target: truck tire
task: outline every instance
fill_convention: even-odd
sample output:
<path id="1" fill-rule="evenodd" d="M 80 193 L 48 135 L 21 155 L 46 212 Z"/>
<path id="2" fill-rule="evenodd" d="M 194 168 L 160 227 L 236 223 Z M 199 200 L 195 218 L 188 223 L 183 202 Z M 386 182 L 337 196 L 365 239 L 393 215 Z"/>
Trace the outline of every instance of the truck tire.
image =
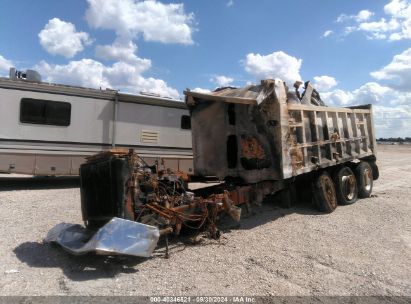
<path id="1" fill-rule="evenodd" d="M 379 177 L 379 169 L 375 161 L 369 161 L 369 165 L 371 166 L 373 178 L 373 181 L 377 180 Z"/>
<path id="2" fill-rule="evenodd" d="M 358 188 L 356 179 L 355 175 L 349 167 L 345 166 L 338 169 L 334 172 L 333 177 L 337 199 L 338 205 L 348 205 L 352 204 L 356 202 L 358 197 Z"/>
<path id="3" fill-rule="evenodd" d="M 336 209 L 337 205 L 337 200 L 336 193 L 333 181 L 328 173 L 324 171 L 316 178 L 313 184 L 313 194 L 314 200 L 319 211 L 327 213 L 331 213 Z"/>
<path id="4" fill-rule="evenodd" d="M 358 189 L 358 197 L 361 198 L 366 198 L 370 197 L 372 191 L 373 185 L 373 172 L 371 167 L 369 163 L 364 161 L 362 161 L 355 167 L 354 172 L 356 177 Z"/>

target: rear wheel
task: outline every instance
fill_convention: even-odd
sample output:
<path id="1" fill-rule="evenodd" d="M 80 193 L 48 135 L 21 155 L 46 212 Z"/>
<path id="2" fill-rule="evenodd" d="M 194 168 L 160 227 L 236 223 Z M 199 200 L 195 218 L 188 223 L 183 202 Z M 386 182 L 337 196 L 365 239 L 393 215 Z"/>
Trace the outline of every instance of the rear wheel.
<path id="1" fill-rule="evenodd" d="M 337 199 L 338 204 L 343 205 L 347 205 L 352 204 L 356 202 L 358 197 L 358 190 L 356 178 L 352 170 L 348 167 L 343 167 L 334 172 L 333 177 L 333 181 L 334 181 Z"/>
<path id="2" fill-rule="evenodd" d="M 322 212 L 330 213 L 334 211 L 337 206 L 337 202 L 336 193 L 333 181 L 328 173 L 324 171 L 316 178 L 313 187 L 313 197 L 318 209 Z"/>
<path id="3" fill-rule="evenodd" d="M 373 179 L 373 181 L 377 180 L 379 177 L 379 170 L 377 165 L 375 161 L 371 161 L 369 162 L 368 162 L 371 167 L 372 171 Z"/>
<path id="4" fill-rule="evenodd" d="M 354 173 L 355 172 L 356 177 L 358 189 L 358 197 L 362 198 L 366 198 L 370 197 L 372 191 L 373 185 L 373 172 L 371 167 L 369 163 L 362 161 L 355 167 Z"/>

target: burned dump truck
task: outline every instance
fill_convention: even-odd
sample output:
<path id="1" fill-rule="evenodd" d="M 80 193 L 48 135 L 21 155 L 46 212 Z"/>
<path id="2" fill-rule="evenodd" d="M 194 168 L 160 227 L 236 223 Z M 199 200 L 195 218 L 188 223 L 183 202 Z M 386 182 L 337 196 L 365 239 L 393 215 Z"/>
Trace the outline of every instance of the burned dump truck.
<path id="1" fill-rule="evenodd" d="M 194 176 L 188 176 L 182 172 L 170 172 L 157 164 L 150 166 L 132 150 L 111 150 L 93 156 L 80 168 L 82 215 L 87 228 L 76 225 L 60 224 L 50 231 L 47 240 L 56 242 L 75 255 L 92 251 L 105 254 L 123 254 L 150 257 L 161 235 L 165 237 L 167 247 L 169 234 L 178 235 L 183 228 L 205 231 L 210 237 L 219 238 L 217 223 L 221 214 L 226 213 L 238 222 L 241 217 L 241 205 L 260 204 L 267 195 L 281 193 L 281 199 L 289 205 L 296 193 L 308 189 L 318 209 L 324 212 L 331 212 L 340 204 L 345 205 L 354 203 L 357 199 L 370 196 L 374 180 L 378 179 L 378 168 L 376 164 L 376 146 L 371 105 L 342 108 L 327 107 L 309 82 L 305 83 L 304 91 L 300 96 L 299 87 L 302 83 L 297 82 L 290 90 L 282 80 L 262 80 L 261 85 L 251 85 L 244 88 L 222 88 L 206 94 L 186 90 L 186 103 L 190 111 L 194 160 Z M 195 180 L 203 185 L 200 189 L 190 190 L 190 182 Z"/>
<path id="2" fill-rule="evenodd" d="M 260 85 L 253 85 L 240 89 L 228 88 L 205 94 L 186 91 L 186 102 L 191 112 L 192 134 L 195 174 L 203 176 L 215 175 L 220 179 L 235 181 L 241 185 L 252 185 L 264 194 L 282 190 L 290 192 L 299 181 L 309 180 L 314 181 L 311 185 L 317 206 L 321 211 L 332 212 L 340 204 L 352 204 L 360 197 L 370 197 L 373 180 L 378 179 L 378 168 L 376 164 L 376 143 L 371 105 L 367 105 L 345 108 L 334 108 L 325 106 L 316 90 L 307 81 L 303 95 L 299 95 L 299 81 L 294 86 L 295 90 L 290 90 L 282 80 L 263 80 Z"/>

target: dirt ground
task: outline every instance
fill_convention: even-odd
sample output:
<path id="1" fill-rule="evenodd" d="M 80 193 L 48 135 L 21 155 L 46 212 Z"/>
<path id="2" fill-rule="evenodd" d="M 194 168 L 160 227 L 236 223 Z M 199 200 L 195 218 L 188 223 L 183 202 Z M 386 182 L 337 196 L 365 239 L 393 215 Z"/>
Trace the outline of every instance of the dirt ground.
<path id="1" fill-rule="evenodd" d="M 0 209 L 2 228 L 0 232 L 0 295 L 221 295 L 411 295 L 411 147 L 401 146 L 380 146 L 378 157 L 381 178 L 375 182 L 373 196 L 350 206 L 340 206 L 331 214 L 320 214 L 309 205 L 301 203 L 290 209 L 283 209 L 273 204 L 254 209 L 254 214 L 246 215 L 239 226 L 225 230 L 219 242 L 199 238 L 200 244 L 192 245 L 188 237 L 172 243 L 171 258 L 165 260 L 161 247 L 151 259 L 117 257 L 113 258 L 98 256 L 70 256 L 58 247 L 41 243 L 49 229 L 61 222 L 81 223 L 79 179 L 67 178 L 11 178 L 4 174 L 0 180 Z"/>

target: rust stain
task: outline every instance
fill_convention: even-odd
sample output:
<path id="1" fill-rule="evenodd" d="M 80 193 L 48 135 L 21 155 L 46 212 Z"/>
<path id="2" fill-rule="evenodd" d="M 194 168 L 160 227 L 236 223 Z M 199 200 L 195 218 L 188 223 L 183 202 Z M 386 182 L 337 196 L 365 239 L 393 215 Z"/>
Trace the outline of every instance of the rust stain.
<path id="1" fill-rule="evenodd" d="M 240 145 L 241 143 L 242 152 L 243 156 L 249 159 L 254 159 L 252 158 L 261 159 L 265 159 L 266 156 L 263 148 L 259 142 L 257 138 L 250 136 L 242 136 Z"/>
<path id="2" fill-rule="evenodd" d="M 296 135 L 294 134 L 288 134 L 287 143 L 289 147 L 289 152 L 291 160 L 291 163 L 293 175 L 297 175 L 297 170 L 303 168 L 304 164 L 303 162 L 304 158 L 304 155 L 301 148 L 297 146 L 297 142 Z"/>

